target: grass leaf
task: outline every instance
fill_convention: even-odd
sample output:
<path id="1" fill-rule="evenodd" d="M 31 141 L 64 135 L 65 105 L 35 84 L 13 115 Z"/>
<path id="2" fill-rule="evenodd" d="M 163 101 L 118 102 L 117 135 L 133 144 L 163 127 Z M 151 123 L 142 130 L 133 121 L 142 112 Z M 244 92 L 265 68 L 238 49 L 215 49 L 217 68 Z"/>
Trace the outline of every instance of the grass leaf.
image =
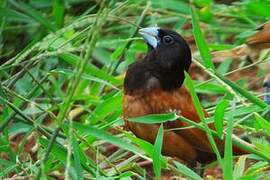
<path id="1" fill-rule="evenodd" d="M 29 22 L 29 21 L 31 18 L 24 14 L 12 9 L 6 8 L 0 8 L 0 18 L 4 18 L 2 17 L 8 18 L 6 19 L 10 21 L 21 22 Z"/>
<path id="2" fill-rule="evenodd" d="M 194 180 L 202 180 L 202 179 L 199 175 L 189 168 L 183 164 L 179 162 L 175 161 L 174 162 L 174 163 L 179 171 L 184 175 Z"/>
<path id="3" fill-rule="evenodd" d="M 269 135 L 270 133 L 270 122 L 269 122 L 266 120 L 261 116 L 257 113 L 255 113 L 255 117 L 257 121 L 260 125 L 262 129 L 264 129 Z"/>
<path id="4" fill-rule="evenodd" d="M 91 75 L 96 77 L 107 81 L 115 85 L 122 83 L 122 81 L 120 80 L 118 80 L 114 77 L 110 75 L 104 71 L 101 70 L 96 67 L 92 64 L 87 64 L 85 68 L 84 73 Z M 78 56 L 74 54 L 70 53 L 64 53 L 59 56 L 59 57 L 66 62 L 74 66 L 80 61 L 82 61 L 82 59 Z"/>
<path id="5" fill-rule="evenodd" d="M 51 31 L 54 32 L 56 31 L 56 27 L 49 21 L 47 17 L 44 17 L 41 13 L 25 3 L 21 2 L 16 2 L 12 0 L 11 2 L 21 10 L 28 15 L 45 27 Z"/>
<path id="6" fill-rule="evenodd" d="M 188 73 L 186 71 L 185 73 L 185 84 L 187 87 L 192 98 L 192 102 L 190 103 L 193 103 L 195 107 L 199 117 L 201 121 L 202 121 L 205 128 L 206 133 L 208 137 L 208 139 L 212 148 L 215 153 L 220 164 L 222 164 L 221 157 L 221 156 L 218 149 L 210 129 L 207 124 L 204 117 L 205 116 L 204 113 L 203 107 L 202 107 L 199 99 L 196 93 L 191 79 Z"/>
<path id="7" fill-rule="evenodd" d="M 72 142 L 71 141 L 73 151 L 74 163 L 74 167 L 76 174 L 76 178 L 79 180 L 83 180 L 83 170 L 81 164 L 80 152 L 80 148 L 78 143 L 73 134 L 71 138 L 70 138 Z"/>
<path id="8" fill-rule="evenodd" d="M 229 104 L 229 101 L 224 99 L 225 100 L 220 101 L 216 107 L 214 114 L 214 122 L 218 136 L 221 138 L 223 133 L 223 122 L 225 111 Z"/>
<path id="9" fill-rule="evenodd" d="M 233 120 L 233 116 L 231 115 L 227 122 L 227 126 L 225 142 L 224 158 L 223 167 L 224 175 L 223 173 L 224 179 L 233 179 L 233 157 L 232 142 Z"/>
<path id="10" fill-rule="evenodd" d="M 165 122 L 172 121 L 176 120 L 178 117 L 175 113 L 167 113 L 165 114 L 154 114 L 148 115 L 132 118 L 128 118 L 128 122 L 129 121 L 140 123 L 149 124 L 161 123 Z"/>
<path id="11" fill-rule="evenodd" d="M 204 62 L 205 67 L 208 68 L 215 69 L 214 64 L 213 64 L 211 55 L 209 51 L 209 49 L 201 30 L 200 27 L 198 16 L 196 13 L 195 9 L 192 9 L 192 18 L 193 34 L 195 38 L 196 44 L 199 50 L 201 56 Z"/>
<path id="12" fill-rule="evenodd" d="M 74 123 L 74 128 L 78 130 L 80 133 L 81 134 L 85 136 L 89 136 L 90 135 L 95 137 L 96 138 L 104 140 L 107 142 L 111 143 L 117 146 L 132 152 L 136 154 L 141 154 L 141 151 L 136 147 L 130 144 L 125 141 L 122 140 L 122 139 L 112 135 L 108 133 L 103 130 L 99 129 L 89 126 L 84 125 L 79 123 Z"/>
<path id="13" fill-rule="evenodd" d="M 86 118 L 87 122 L 89 122 L 92 124 L 96 124 L 98 121 L 103 119 L 110 114 L 112 114 L 112 112 L 114 112 L 122 108 L 121 104 L 122 100 L 122 94 L 120 91 L 113 96 L 109 98 L 108 98 L 102 102 L 98 105 L 96 107 L 92 113 Z"/>
<path id="14" fill-rule="evenodd" d="M 154 153 L 155 153 L 154 150 L 154 145 L 153 145 L 150 143 L 146 141 L 131 135 L 129 133 L 125 133 L 126 137 L 129 139 L 138 146 L 142 149 L 143 149 L 146 154 L 153 159 Z M 161 167 L 166 168 L 167 166 L 167 162 L 165 157 L 160 154 L 161 163 Z"/>
<path id="15" fill-rule="evenodd" d="M 215 75 L 227 84 L 234 90 L 240 94 L 248 99 L 248 100 L 262 108 L 267 108 L 268 106 L 268 104 L 263 101 L 254 95 L 253 95 L 249 92 L 235 83 L 230 80 L 226 78 L 222 75 L 216 72 Z"/>
<path id="16" fill-rule="evenodd" d="M 54 18 L 57 28 L 61 28 L 63 26 L 64 20 L 64 14 L 65 6 L 64 8 L 65 2 L 65 0 L 54 0 L 53 3 L 53 12 Z"/>
<path id="17" fill-rule="evenodd" d="M 235 167 L 233 173 L 233 179 L 237 179 L 243 176 L 244 174 L 245 169 L 245 165 L 247 157 L 248 156 L 243 156 L 239 157 L 239 158 L 236 164 L 235 163 Z"/>
<path id="18" fill-rule="evenodd" d="M 160 156 L 162 148 L 163 138 L 163 124 L 161 124 L 157 135 L 156 138 L 154 146 L 153 163 L 153 168 L 157 179 L 160 180 L 161 176 L 161 163 Z"/>

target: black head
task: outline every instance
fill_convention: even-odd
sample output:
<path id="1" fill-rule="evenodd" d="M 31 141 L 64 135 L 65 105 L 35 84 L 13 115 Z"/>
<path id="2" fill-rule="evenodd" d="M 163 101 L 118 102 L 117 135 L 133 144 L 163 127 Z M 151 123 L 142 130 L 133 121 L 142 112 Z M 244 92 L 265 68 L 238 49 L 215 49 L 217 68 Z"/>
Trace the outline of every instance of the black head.
<path id="1" fill-rule="evenodd" d="M 125 90 L 129 92 L 134 91 L 148 91 L 156 88 L 160 88 L 164 90 L 170 91 L 179 88 L 182 84 L 184 80 L 184 71 L 188 71 L 191 63 L 191 52 L 189 47 L 185 40 L 180 36 L 177 32 L 156 27 L 150 28 L 144 28 L 139 30 L 139 32 L 142 36 L 148 45 L 149 49 L 148 53 L 145 58 L 141 61 L 136 62 L 129 67 L 126 76 L 124 86 L 125 86 Z"/>

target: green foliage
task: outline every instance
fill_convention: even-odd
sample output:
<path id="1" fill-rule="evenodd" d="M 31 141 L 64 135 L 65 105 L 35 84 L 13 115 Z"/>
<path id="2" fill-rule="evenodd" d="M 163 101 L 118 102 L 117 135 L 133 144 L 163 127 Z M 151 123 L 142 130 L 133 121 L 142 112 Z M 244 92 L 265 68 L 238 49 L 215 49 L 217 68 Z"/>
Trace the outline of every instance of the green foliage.
<path id="1" fill-rule="evenodd" d="M 199 50 L 202 58 L 206 67 L 214 69 L 214 65 L 211 59 L 211 57 L 208 46 L 207 45 L 204 37 L 203 36 L 202 32 L 200 28 L 198 16 L 195 11 L 196 10 L 192 10 L 192 20 L 193 32 L 196 43 Z"/>
<path id="2" fill-rule="evenodd" d="M 210 128 L 209 128 L 204 116 L 205 116 L 203 109 L 203 108 L 196 93 L 191 79 L 187 72 L 185 72 L 185 77 L 186 77 L 185 81 L 185 85 L 186 85 L 191 95 L 192 99 L 193 102 L 199 117 L 200 117 L 200 119 L 203 123 L 209 141 L 213 151 L 214 152 L 216 153 L 216 156 L 220 164 L 221 164 L 221 156 L 219 152 L 218 148 L 216 144 L 213 136 L 211 132 Z"/>
<path id="3" fill-rule="evenodd" d="M 223 174 L 224 179 L 233 179 L 233 173 L 232 175 L 233 167 L 233 146 L 232 141 L 233 125 L 234 121 L 233 120 L 233 116 L 229 116 L 231 117 L 227 120 L 227 127 L 225 139 L 224 157 L 223 166 L 224 176 Z M 235 106 L 235 102 L 233 102 L 232 108 L 236 107 Z"/>
<path id="4" fill-rule="evenodd" d="M 123 127 L 125 123 L 122 117 L 122 87 L 124 74 L 128 65 L 141 58 L 148 48 L 137 33 L 139 27 L 159 25 L 158 26 L 174 29 L 188 39 L 190 44 L 198 46 L 193 52 L 194 62 L 203 72 L 196 72 L 196 82 L 187 73 L 185 84 L 190 92 L 197 111 L 202 121 L 200 124 L 174 113 L 156 114 L 127 119 L 130 121 L 149 124 L 160 124 L 175 120 L 187 122 L 190 126 L 198 128 L 206 132 L 213 148 L 224 171 L 224 179 L 262 179 L 268 176 L 270 148 L 267 139 L 270 135 L 269 106 L 259 98 L 261 90 L 251 88 L 252 74 L 247 81 L 238 82 L 230 80 L 228 75 L 241 71 L 245 68 L 230 59 L 218 64 L 213 62 L 210 51 L 230 49 L 245 42 L 246 38 L 254 32 L 254 28 L 269 19 L 269 0 L 249 0 L 236 2 L 230 5 L 220 4 L 213 0 L 195 0 L 191 2 L 184 0 L 120 1 L 110 0 L 106 1 L 68 0 L 31 0 L 27 1 L 3 0 L 0 4 L 0 113 L 0 179 L 16 178 L 27 179 L 37 178 L 48 179 L 55 178 L 88 179 L 147 179 L 155 177 L 161 179 L 165 169 L 175 174 L 193 179 L 203 179 L 191 169 L 175 160 L 173 165 L 161 153 L 163 135 L 167 130 L 165 125 L 160 127 L 156 139 L 152 144 L 136 137 Z M 232 151 L 233 142 L 254 154 L 239 157 L 234 166 Z M 236 139 L 232 132 L 239 127 L 248 135 L 253 145 L 244 144 Z M 214 138 L 226 138 L 224 160 L 217 149 Z M 153 174 L 141 165 L 142 161 L 153 161 Z M 203 106 L 210 114 L 209 118 L 204 117 Z M 210 129 L 207 123 L 214 123 L 216 129 Z M 250 167 L 245 167 L 249 161 L 254 161 Z M 261 78 L 263 72 L 259 71 L 256 76 Z M 191 41 L 194 37 L 196 44 Z"/>
<path id="5" fill-rule="evenodd" d="M 161 179 L 161 161 L 160 156 L 162 147 L 163 137 L 163 131 L 164 133 L 163 125 L 161 125 L 157 134 L 154 146 L 153 163 L 153 168 L 157 178 L 159 180 Z"/>
<path id="6" fill-rule="evenodd" d="M 138 117 L 134 118 L 130 118 L 128 119 L 129 121 L 141 123 L 148 124 L 162 123 L 164 122 L 173 121 L 177 119 L 179 117 L 174 113 L 169 113 L 165 114 L 155 114 L 143 116 Z"/>
<path id="7" fill-rule="evenodd" d="M 227 100 L 223 100 L 218 103 L 220 104 L 217 104 L 214 115 L 215 125 L 218 136 L 221 138 L 223 134 L 223 124 L 224 124 L 223 122 L 225 111 L 229 104 L 229 101 Z"/>
<path id="8" fill-rule="evenodd" d="M 202 178 L 197 174 L 189 168 L 183 164 L 179 162 L 175 161 L 174 162 L 176 166 L 179 170 L 181 173 L 182 173 L 186 176 L 192 178 L 190 179 L 198 180 L 202 180 Z"/>

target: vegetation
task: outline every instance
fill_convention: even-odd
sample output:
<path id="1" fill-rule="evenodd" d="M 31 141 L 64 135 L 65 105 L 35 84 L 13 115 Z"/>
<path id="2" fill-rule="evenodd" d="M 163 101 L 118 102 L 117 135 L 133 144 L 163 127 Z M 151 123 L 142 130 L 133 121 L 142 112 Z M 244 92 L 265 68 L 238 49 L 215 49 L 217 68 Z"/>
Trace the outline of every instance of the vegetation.
<path id="1" fill-rule="evenodd" d="M 193 49 L 193 66 L 185 83 L 191 93 L 198 112 L 202 112 L 201 105 L 210 113 L 210 118 L 202 118 L 202 123 L 191 123 L 192 126 L 205 130 L 210 139 L 216 134 L 221 138 L 226 137 L 225 156 L 221 157 L 216 150 L 218 161 L 205 166 L 205 178 L 244 179 L 267 179 L 269 172 L 270 149 L 269 145 L 270 125 L 268 114 L 269 107 L 262 99 L 262 82 L 266 72 L 257 68 L 256 63 L 249 64 L 245 61 L 235 61 L 229 58 L 215 64 L 210 51 L 230 49 L 244 43 L 258 25 L 270 18 L 270 0 L 251 0 L 235 1 L 231 5 L 212 0 L 194 0 L 190 2 L 183 0 L 158 0 L 146 1 L 136 0 L 116 1 L 112 0 L 102 1 L 74 0 L 30 0 L 26 1 L 2 0 L 0 4 L 0 54 L 1 60 L 0 71 L 1 75 L 0 94 L 0 178 L 51 179 L 55 178 L 76 179 L 136 179 L 167 178 L 174 176 L 183 177 L 187 176 L 192 179 L 202 179 L 199 175 L 177 160 L 168 161 L 167 157 L 161 156 L 160 150 L 164 128 L 161 127 L 154 145 L 137 138 L 124 128 L 121 106 L 123 77 L 127 66 L 147 52 L 147 46 L 137 34 L 139 27 L 158 26 L 174 29 L 185 37 Z M 190 123 L 188 119 L 170 113 L 137 118 L 132 120 L 152 123 L 163 122 L 177 118 Z M 249 150 L 252 154 L 234 158 L 231 151 L 232 143 L 236 143 L 244 149 Z M 250 144 L 245 144 L 231 132 L 250 138 Z M 217 131 L 210 130 L 206 124 L 214 121 Z M 153 162 L 153 170 L 150 165 L 145 165 L 145 160 Z M 269 60 L 269 53 L 263 56 L 264 60 Z M 218 168 L 218 164 L 224 170 L 222 175 Z M 216 144 L 212 141 L 213 149 Z"/>

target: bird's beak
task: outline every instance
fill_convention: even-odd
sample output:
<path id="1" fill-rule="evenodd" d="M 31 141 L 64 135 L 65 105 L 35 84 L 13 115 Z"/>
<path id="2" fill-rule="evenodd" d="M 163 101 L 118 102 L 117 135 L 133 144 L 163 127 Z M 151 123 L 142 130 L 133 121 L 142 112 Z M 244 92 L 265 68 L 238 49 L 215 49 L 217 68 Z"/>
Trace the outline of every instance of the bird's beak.
<path id="1" fill-rule="evenodd" d="M 146 28 L 143 28 L 139 30 L 139 33 L 144 39 L 151 47 L 156 48 L 159 42 L 159 31 L 157 31 L 161 28 L 157 27 L 150 27 Z"/>

